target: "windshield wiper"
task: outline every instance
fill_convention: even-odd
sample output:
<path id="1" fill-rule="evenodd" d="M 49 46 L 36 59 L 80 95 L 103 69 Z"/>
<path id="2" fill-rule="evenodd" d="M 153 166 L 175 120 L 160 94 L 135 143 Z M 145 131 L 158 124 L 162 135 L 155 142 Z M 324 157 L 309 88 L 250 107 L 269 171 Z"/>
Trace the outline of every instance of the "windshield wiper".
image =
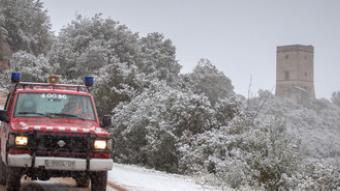
<path id="1" fill-rule="evenodd" d="M 47 115 L 43 113 L 33 112 L 19 112 L 16 114 L 22 115 L 33 114 L 36 115 L 45 116 Z"/>
<path id="2" fill-rule="evenodd" d="M 75 118 L 83 120 L 87 120 L 77 115 L 64 113 L 47 113 L 47 115 L 52 116 L 64 117 Z"/>

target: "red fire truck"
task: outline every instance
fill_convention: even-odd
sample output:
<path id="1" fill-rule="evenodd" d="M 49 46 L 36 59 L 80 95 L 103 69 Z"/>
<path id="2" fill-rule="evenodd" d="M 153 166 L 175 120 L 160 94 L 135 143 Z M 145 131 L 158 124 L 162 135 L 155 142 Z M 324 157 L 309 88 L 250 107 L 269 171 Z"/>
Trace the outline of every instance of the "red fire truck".
<path id="1" fill-rule="evenodd" d="M 21 73 L 12 73 L 12 78 L 13 86 L 9 92 L 4 109 L 0 111 L 1 129 L 0 127 L 1 150 L 0 173 L 0 184 L 5 185 L 8 191 L 15 191 L 20 189 L 20 180 L 24 175 L 34 180 L 47 180 L 52 177 L 70 177 L 74 178 L 78 186 L 83 187 L 91 186 L 91 191 L 106 191 L 107 171 L 112 169 L 113 163 L 111 156 L 112 142 L 109 132 L 104 128 L 111 124 L 109 117 L 101 123 L 98 118 L 93 96 L 91 95 L 90 88 L 95 80 L 91 77 L 85 77 L 85 85 L 74 85 L 58 84 L 58 79 L 55 75 L 49 78 L 49 83 L 38 83 L 20 82 Z"/>

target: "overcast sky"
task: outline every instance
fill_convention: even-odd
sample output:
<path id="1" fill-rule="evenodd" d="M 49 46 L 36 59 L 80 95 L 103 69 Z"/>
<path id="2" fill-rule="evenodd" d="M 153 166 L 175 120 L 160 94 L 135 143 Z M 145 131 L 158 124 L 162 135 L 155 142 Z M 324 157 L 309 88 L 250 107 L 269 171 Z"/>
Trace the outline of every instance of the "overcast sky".
<path id="1" fill-rule="evenodd" d="M 251 91 L 256 93 L 258 89 L 266 89 L 275 91 L 276 45 L 297 44 L 313 45 L 315 49 L 315 85 L 317 97 L 323 97 L 330 98 L 332 92 L 340 89 L 340 0 L 334 0 L 206 0 L 42 0 L 49 13 L 54 32 L 57 32 L 74 18 L 77 13 L 90 17 L 97 13 L 103 13 L 104 17 L 109 17 L 126 25 L 134 32 L 139 32 L 141 36 L 151 32 L 160 32 L 172 40 L 177 49 L 177 57 L 182 67 L 182 73 L 190 72 L 200 58 L 208 58 L 232 80 L 236 92 L 247 96 L 251 76 L 252 76 Z"/>

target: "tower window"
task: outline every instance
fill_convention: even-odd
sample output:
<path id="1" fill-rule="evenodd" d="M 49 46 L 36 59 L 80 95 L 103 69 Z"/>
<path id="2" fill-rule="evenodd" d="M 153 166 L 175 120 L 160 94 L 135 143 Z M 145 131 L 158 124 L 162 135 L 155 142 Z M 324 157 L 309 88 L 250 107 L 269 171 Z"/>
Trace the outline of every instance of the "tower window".
<path id="1" fill-rule="evenodd" d="M 308 73 L 306 72 L 304 74 L 306 78 L 308 75 Z"/>
<path id="2" fill-rule="evenodd" d="M 285 80 L 289 80 L 289 71 L 285 71 Z"/>
<path id="3" fill-rule="evenodd" d="M 288 59 L 289 57 L 288 53 L 286 56 L 285 54 L 285 59 Z"/>

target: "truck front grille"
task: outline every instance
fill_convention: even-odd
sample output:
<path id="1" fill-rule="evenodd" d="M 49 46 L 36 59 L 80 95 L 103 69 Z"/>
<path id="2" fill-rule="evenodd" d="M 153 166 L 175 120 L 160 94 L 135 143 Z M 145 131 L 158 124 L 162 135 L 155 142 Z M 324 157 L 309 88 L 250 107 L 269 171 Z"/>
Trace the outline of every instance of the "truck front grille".
<path id="1" fill-rule="evenodd" d="M 70 136 L 50 135 L 40 135 L 38 139 L 37 150 L 37 155 L 46 155 L 48 152 L 48 155 L 52 155 L 57 154 L 64 153 L 65 157 L 74 157 L 75 155 L 79 157 L 83 157 L 88 151 L 88 142 L 87 137 L 75 136 Z"/>

